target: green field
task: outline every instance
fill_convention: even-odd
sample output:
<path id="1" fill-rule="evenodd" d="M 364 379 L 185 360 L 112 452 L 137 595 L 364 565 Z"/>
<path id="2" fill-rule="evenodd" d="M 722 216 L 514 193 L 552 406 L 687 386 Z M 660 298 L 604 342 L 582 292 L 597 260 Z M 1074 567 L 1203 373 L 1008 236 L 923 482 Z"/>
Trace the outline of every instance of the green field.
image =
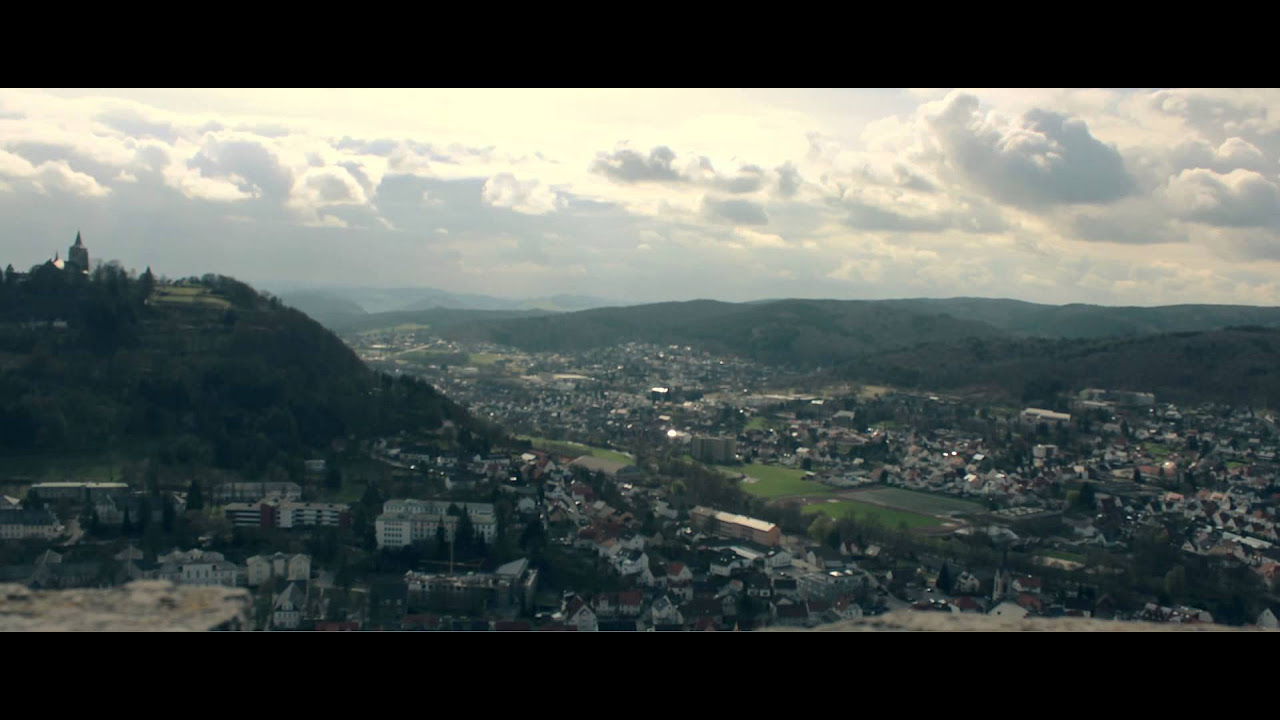
<path id="1" fill-rule="evenodd" d="M 874 489 L 857 491 L 856 497 L 868 502 L 911 512 L 932 515 L 946 515 L 952 513 L 970 513 L 984 510 L 980 504 L 970 501 L 898 488 L 876 488 Z"/>
<path id="2" fill-rule="evenodd" d="M 516 436 L 522 440 L 529 440 L 535 449 L 571 456 L 589 455 L 595 457 L 630 464 L 634 463 L 634 458 L 629 455 L 616 451 L 604 448 L 600 448 L 566 441 L 556 441 L 540 437 Z"/>
<path id="3" fill-rule="evenodd" d="M 1087 557 L 1083 554 L 1062 550 L 1047 550 L 1038 554 L 1048 557 L 1082 564 L 1087 562 Z"/>
<path id="4" fill-rule="evenodd" d="M 1171 451 L 1162 445 L 1151 443 L 1144 443 L 1142 446 L 1145 451 L 1153 457 L 1157 459 L 1162 459 L 1169 455 Z"/>
<path id="5" fill-rule="evenodd" d="M 721 471 L 742 472 L 755 482 L 744 481 L 741 486 L 743 490 L 758 497 L 773 498 L 808 495 L 828 495 L 834 493 L 833 489 L 816 481 L 806 480 L 804 471 L 780 466 L 753 464 L 748 464 L 729 468 L 720 467 Z"/>
<path id="6" fill-rule="evenodd" d="M 226 309 L 231 307 L 231 303 L 224 298 L 212 294 L 207 288 L 198 286 L 164 286 L 156 288 L 151 297 L 152 301 L 161 304 L 186 305 L 194 305 L 210 307 L 218 309 Z"/>
<path id="7" fill-rule="evenodd" d="M 477 366 L 490 366 L 502 360 L 504 356 L 493 353 L 471 353 L 469 357 L 468 363 Z"/>
<path id="8" fill-rule="evenodd" d="M 768 431 L 772 426 L 771 420 L 758 415 L 753 417 L 746 423 L 745 428 L 747 430 L 755 430 Z"/>
<path id="9" fill-rule="evenodd" d="M 895 528 L 905 524 L 908 528 L 935 527 L 942 524 L 941 520 L 935 517 L 885 507 L 856 501 L 840 500 L 810 504 L 805 506 L 801 512 L 808 514 L 823 513 L 835 519 L 843 519 L 851 514 L 857 519 L 873 518 L 886 527 Z"/>

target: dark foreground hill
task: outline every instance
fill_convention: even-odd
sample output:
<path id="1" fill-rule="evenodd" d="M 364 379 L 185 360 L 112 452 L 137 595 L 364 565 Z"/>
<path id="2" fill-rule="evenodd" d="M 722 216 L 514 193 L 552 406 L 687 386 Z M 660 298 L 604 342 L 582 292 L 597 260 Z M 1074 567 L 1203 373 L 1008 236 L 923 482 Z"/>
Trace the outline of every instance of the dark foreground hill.
<path id="1" fill-rule="evenodd" d="M 237 471 L 262 471 L 270 467 L 296 467 L 300 458 L 322 456 L 338 438 L 438 427 L 452 419 L 479 442 L 498 437 L 495 430 L 476 423 L 464 410 L 421 381 L 375 374 L 338 338 L 301 313 L 230 278 L 211 276 L 170 284 L 158 284 L 149 273 L 134 279 L 114 265 L 102 266 L 90 276 L 73 275 L 45 265 L 24 276 L 9 273 L 0 289 L 0 454 L 47 453 L 90 453 L 118 447 L 141 445 L 181 462 L 202 462 Z"/>

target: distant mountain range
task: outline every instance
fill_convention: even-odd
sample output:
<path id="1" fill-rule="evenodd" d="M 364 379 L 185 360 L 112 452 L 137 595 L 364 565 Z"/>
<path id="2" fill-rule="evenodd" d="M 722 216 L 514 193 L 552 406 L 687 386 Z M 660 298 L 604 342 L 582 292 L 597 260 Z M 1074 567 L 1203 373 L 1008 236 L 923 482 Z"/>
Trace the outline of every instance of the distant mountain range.
<path id="1" fill-rule="evenodd" d="M 456 293 L 426 287 L 418 288 L 339 288 L 300 290 L 283 294 L 280 299 L 333 329 L 349 325 L 358 317 L 398 313 L 398 322 L 412 322 L 405 313 L 442 309 L 482 311 L 520 311 L 571 312 L 601 307 L 622 306 L 628 303 L 585 295 L 563 294 L 524 299 L 499 298 L 485 295 Z M 379 320 L 366 318 L 365 326 L 376 326 Z"/>
<path id="2" fill-rule="evenodd" d="M 787 299 L 736 303 L 705 300 L 594 308 L 569 312 L 523 309 L 440 308 L 341 316 L 343 307 L 336 299 L 327 306 L 325 324 L 339 332 L 417 323 L 449 339 L 490 342 L 529 351 L 574 351 L 629 342 L 689 345 L 773 364 L 826 372 L 847 379 L 926 389 L 981 393 L 1018 402 L 1052 403 L 1058 392 L 1093 385 L 1154 392 L 1170 398 L 1270 405 L 1280 402 L 1280 307 L 1185 305 L 1154 307 L 1113 307 L 1079 304 L 1057 306 L 1002 299 L 954 298 L 857 301 Z M 424 293 L 416 301 L 431 302 Z"/>

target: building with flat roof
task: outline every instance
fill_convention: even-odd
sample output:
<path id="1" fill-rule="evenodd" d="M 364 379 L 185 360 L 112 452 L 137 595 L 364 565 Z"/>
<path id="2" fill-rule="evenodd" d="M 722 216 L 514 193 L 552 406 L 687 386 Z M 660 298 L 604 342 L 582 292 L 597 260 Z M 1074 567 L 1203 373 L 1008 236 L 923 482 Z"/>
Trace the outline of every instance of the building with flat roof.
<path id="1" fill-rule="evenodd" d="M 416 542 L 436 539 L 437 530 L 443 526 L 447 541 L 452 542 L 463 511 L 467 513 L 474 530 L 488 542 L 492 542 L 497 535 L 497 524 L 493 504 L 434 499 L 430 500 L 395 499 L 384 502 L 383 514 L 375 520 L 375 531 L 378 547 L 404 547 Z"/>
<path id="2" fill-rule="evenodd" d="M 735 514 L 700 506 L 695 508 L 690 512 L 691 521 L 702 529 L 724 537 L 744 539 L 769 547 L 777 547 L 781 541 L 781 532 L 776 524 L 742 515 Z"/>
<path id="3" fill-rule="evenodd" d="M 736 440 L 732 438 L 700 436 L 694 436 L 691 442 L 691 454 L 694 459 L 704 462 L 724 464 L 733 462 L 736 458 Z"/>
<path id="4" fill-rule="evenodd" d="M 1041 422 L 1051 424 L 1064 424 L 1071 422 L 1071 415 L 1066 413 L 1061 413 L 1049 410 L 1037 408 L 1026 408 L 1021 414 L 1021 419 L 1025 424 L 1035 425 Z"/>

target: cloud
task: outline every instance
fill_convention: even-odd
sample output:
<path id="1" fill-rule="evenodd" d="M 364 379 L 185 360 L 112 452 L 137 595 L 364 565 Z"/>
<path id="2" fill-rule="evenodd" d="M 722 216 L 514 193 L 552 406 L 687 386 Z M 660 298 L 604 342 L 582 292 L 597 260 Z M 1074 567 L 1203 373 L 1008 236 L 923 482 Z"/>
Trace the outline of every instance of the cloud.
<path id="1" fill-rule="evenodd" d="M 776 191 L 778 196 L 784 198 L 790 198 L 796 195 L 803 181 L 793 162 L 788 162 L 775 169 L 778 177 Z"/>
<path id="2" fill-rule="evenodd" d="M 338 204 L 364 204 L 366 200 L 365 191 L 360 182 L 345 168 L 335 166 L 311 169 L 301 176 L 294 190 L 294 198 L 316 206 Z"/>
<path id="3" fill-rule="evenodd" d="M 1078 240 L 1139 245 L 1188 242 L 1189 238 L 1185 232 L 1173 227 L 1156 211 L 1148 215 L 1133 213 L 1116 213 L 1095 215 L 1081 214 L 1075 216 L 1071 225 L 1074 237 Z"/>
<path id="4" fill-rule="evenodd" d="M 718 221 L 725 221 L 737 225 L 766 225 L 770 221 L 763 207 L 759 204 L 748 200 L 736 199 L 716 199 L 708 196 L 703 199 L 702 211 L 705 217 Z"/>
<path id="5" fill-rule="evenodd" d="M 741 168 L 735 177 L 715 177 L 710 183 L 719 190 L 733 194 L 741 194 L 757 192 L 765 183 L 765 173 L 760 167 L 753 165 L 748 165 Z"/>
<path id="6" fill-rule="evenodd" d="M 1205 169 L 1183 170 L 1169 181 L 1166 195 L 1169 206 L 1185 220 L 1223 227 L 1265 227 L 1280 228 L 1280 190 L 1275 183 L 1255 171 L 1239 169 L 1224 174 Z"/>
<path id="7" fill-rule="evenodd" d="M 686 179 L 672 167 L 676 155 L 669 147 L 659 146 L 652 149 L 647 158 L 639 153 L 629 149 L 620 149 L 611 154 L 599 154 L 590 170 L 604 175 L 615 182 L 626 183 L 657 182 L 680 182 Z"/>
<path id="8" fill-rule="evenodd" d="M 1039 109 L 1031 110 L 1015 121 L 1007 121 L 994 112 L 983 112 L 977 97 L 964 94 L 953 94 L 925 119 L 946 162 L 967 181 L 999 201 L 1026 208 L 1076 204 L 1104 204 L 1117 201 L 1137 189 L 1118 151 L 1094 138 L 1084 122 L 1061 113 Z"/>
<path id="9" fill-rule="evenodd" d="M 512 173 L 502 173 L 486 180 L 482 190 L 482 197 L 489 205 L 508 208 L 517 212 L 528 214 L 540 214 L 550 212 L 557 208 L 557 199 L 555 193 L 535 180 L 520 181 Z"/>
<path id="10" fill-rule="evenodd" d="M 260 196 L 282 201 L 288 198 L 293 184 L 293 172 L 284 165 L 272 150 L 255 138 L 238 136 L 220 137 L 214 134 L 207 134 L 200 150 L 187 161 L 187 166 L 198 171 L 204 178 L 227 181 L 234 185 L 245 195 Z"/>
<path id="11" fill-rule="evenodd" d="M 159 122 L 150 120 L 134 109 L 127 107 L 120 107 L 104 111 L 96 115 L 93 119 L 126 136 L 134 138 L 155 138 L 171 144 L 177 139 L 177 134 L 172 124 L 168 122 Z"/>

